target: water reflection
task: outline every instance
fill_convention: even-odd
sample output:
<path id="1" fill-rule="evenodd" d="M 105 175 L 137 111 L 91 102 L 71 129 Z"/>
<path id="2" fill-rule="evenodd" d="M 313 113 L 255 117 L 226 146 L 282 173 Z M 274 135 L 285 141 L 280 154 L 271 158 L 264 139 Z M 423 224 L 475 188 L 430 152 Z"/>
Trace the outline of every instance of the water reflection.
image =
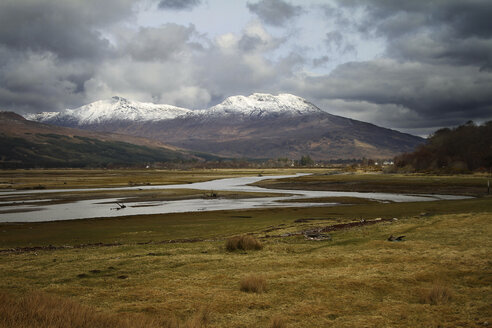
<path id="1" fill-rule="evenodd" d="M 149 190 L 182 189 L 192 189 L 212 191 L 257 192 L 283 194 L 286 196 L 274 197 L 235 199 L 224 199 L 220 198 L 208 199 L 193 199 L 170 201 L 125 202 L 126 208 L 120 208 L 115 203 L 123 201 L 119 198 L 112 198 L 92 200 L 85 200 L 61 204 L 44 205 L 15 202 L 10 206 L 1 206 L 0 222 L 35 222 L 121 216 L 208 211 L 282 207 L 302 207 L 338 205 L 334 203 L 311 203 L 307 202 L 297 203 L 278 202 L 282 200 L 310 198 L 333 197 L 356 197 L 383 201 L 404 202 L 427 201 L 450 199 L 462 199 L 467 197 L 461 196 L 439 195 L 411 195 L 380 193 L 337 192 L 325 191 L 287 190 L 267 189 L 249 185 L 260 180 L 293 177 L 286 175 L 280 176 L 248 177 L 222 179 L 183 185 L 147 186 L 112 188 L 100 188 L 60 190 L 38 190 L 7 192 L 0 192 L 0 199 L 15 195 L 32 194 L 44 195 L 49 193 L 81 191 Z M 7 213 L 7 211 L 16 211 L 23 210 L 19 213 Z"/>

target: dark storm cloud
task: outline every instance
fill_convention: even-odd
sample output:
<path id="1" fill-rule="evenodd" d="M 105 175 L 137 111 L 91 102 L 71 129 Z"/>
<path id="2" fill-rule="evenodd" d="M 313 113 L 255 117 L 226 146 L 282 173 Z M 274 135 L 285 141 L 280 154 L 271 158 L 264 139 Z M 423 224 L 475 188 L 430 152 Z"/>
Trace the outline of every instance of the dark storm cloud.
<path id="1" fill-rule="evenodd" d="M 158 7 L 161 9 L 182 10 L 188 10 L 193 8 L 201 4 L 201 0 L 161 0 L 159 3 Z"/>
<path id="2" fill-rule="evenodd" d="M 10 48 L 27 51 L 40 52 L 47 51 L 55 54 L 61 59 L 101 57 L 110 51 L 110 44 L 97 29 L 111 24 L 125 16 L 130 14 L 129 1 L 119 1 L 113 0 L 101 2 L 101 4 L 95 1 L 32 1 L 28 0 L 22 1 L 7 0 L 0 2 L 0 43 Z"/>
<path id="3" fill-rule="evenodd" d="M 405 2 L 377 0 L 364 1 L 356 0 L 347 3 L 364 7 L 367 13 L 366 18 L 358 22 L 359 30 L 372 32 L 389 40 L 388 55 L 405 59 L 423 61 L 427 61 L 456 64 L 477 65 L 484 69 L 492 69 L 491 51 L 492 25 L 489 20 L 492 15 L 492 2 L 485 0 L 464 1 L 458 0 L 410 1 Z"/>
<path id="4" fill-rule="evenodd" d="M 383 58 L 363 62 L 342 64 L 327 76 L 314 78 L 309 81 L 315 85 L 311 90 L 317 99 L 326 99 L 327 103 L 334 104 L 335 99 L 340 100 L 339 104 L 354 108 L 366 108 L 374 114 L 368 119 L 377 124 L 379 119 L 386 120 L 387 125 L 400 128 L 431 127 L 460 124 L 470 119 L 481 121 L 492 118 L 492 26 L 489 22 L 492 12 L 492 2 L 483 0 L 469 1 L 454 0 L 416 1 L 355 0 L 351 1 L 339 1 L 341 8 L 346 7 L 364 9 L 363 18 L 352 22 L 352 28 L 359 31 L 369 37 L 383 37 L 386 41 L 386 51 Z M 334 20 L 341 17 L 339 9 L 324 10 L 329 17 Z M 336 47 L 340 38 L 333 34 L 329 43 Z M 392 116 L 392 112 L 399 115 Z"/>
<path id="5" fill-rule="evenodd" d="M 261 20 L 267 24 L 275 26 L 282 26 L 294 17 L 300 15 L 303 11 L 302 6 L 296 6 L 282 0 L 262 0 L 256 3 L 246 3 L 249 10 L 257 15 Z"/>
<path id="6" fill-rule="evenodd" d="M 44 110 L 50 110 L 62 108 L 68 103 L 79 102 L 84 99 L 84 82 L 94 73 L 92 65 L 82 61 L 59 61 L 54 54 L 45 52 L 41 53 L 23 52 L 0 46 L 0 87 L 0 108 L 6 108 L 23 113 Z"/>
<path id="7" fill-rule="evenodd" d="M 442 27 L 443 22 L 446 26 L 446 29 L 452 30 L 455 35 L 462 37 L 468 37 L 472 36 L 488 38 L 492 36 L 492 27 L 490 23 L 490 18 L 492 14 L 492 6 L 489 0 L 475 0 L 471 1 L 455 0 L 426 0 L 408 1 L 402 2 L 398 1 L 372 0 L 367 1 L 355 0 L 344 3 L 365 7 L 369 15 L 364 24 L 370 23 L 373 18 L 383 22 L 387 20 L 403 14 L 422 18 L 414 22 L 414 27 L 410 32 L 424 20 L 426 26 Z M 382 28 L 381 33 L 391 32 Z M 408 24 L 408 22 L 403 22 L 403 24 Z M 343 1 L 339 3 L 344 5 Z"/>
<path id="8" fill-rule="evenodd" d="M 23 112 L 29 111 L 36 112 L 43 110 L 58 110 L 68 105 L 81 102 L 85 96 L 84 83 L 91 78 L 102 60 L 114 55 L 114 50 L 110 43 L 99 30 L 117 22 L 123 18 L 127 18 L 132 14 L 131 7 L 132 1 L 111 0 L 102 2 L 92 1 L 5 0 L 0 3 L 0 106 Z"/>
<path id="9" fill-rule="evenodd" d="M 404 62 L 392 59 L 379 59 L 365 62 L 354 62 L 341 65 L 327 76 L 312 78 L 308 79 L 309 90 L 306 90 L 313 99 L 339 99 L 349 103 L 365 103 L 377 106 L 379 110 L 374 110 L 372 117 L 363 117 L 372 122 L 398 128 L 435 127 L 460 124 L 470 120 L 492 120 L 492 73 L 481 71 L 479 67 L 469 66 L 456 66 L 440 65 L 411 61 Z M 406 110 L 395 117 L 391 112 L 397 108 Z M 361 110 L 371 111 L 371 106 L 362 106 Z"/>
<path id="10" fill-rule="evenodd" d="M 419 113 L 433 119 L 437 118 L 444 112 L 448 115 L 454 115 L 458 112 L 465 111 L 469 109 L 481 109 L 492 106 L 492 93 L 489 92 L 492 85 L 492 73 L 480 74 L 476 67 L 463 66 L 450 70 L 448 67 L 417 63 L 404 63 L 394 60 L 384 59 L 368 62 L 352 63 L 341 65 L 328 76 L 321 84 L 335 97 L 347 100 L 363 100 L 377 104 L 398 104 L 414 110 Z"/>

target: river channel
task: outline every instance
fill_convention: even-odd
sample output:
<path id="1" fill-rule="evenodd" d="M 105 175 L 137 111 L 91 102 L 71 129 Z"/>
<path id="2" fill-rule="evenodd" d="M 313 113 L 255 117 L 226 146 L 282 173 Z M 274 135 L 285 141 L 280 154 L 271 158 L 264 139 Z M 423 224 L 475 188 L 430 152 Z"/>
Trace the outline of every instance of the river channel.
<path id="1" fill-rule="evenodd" d="M 467 196 L 439 195 L 414 195 L 383 193 L 337 192 L 328 191 L 288 190 L 268 189 L 249 185 L 265 179 L 276 179 L 292 177 L 292 175 L 277 176 L 245 177 L 222 179 L 189 184 L 108 188 L 71 189 L 49 190 L 5 191 L 0 192 L 0 204 L 5 205 L 0 208 L 0 222 L 35 222 L 112 217 L 151 214 L 180 213 L 189 212 L 286 207 L 338 206 L 338 203 L 315 203 L 309 202 L 309 198 L 335 197 L 354 197 L 377 200 L 384 202 L 412 202 L 463 199 Z M 212 191 L 228 191 L 283 194 L 278 197 L 266 197 L 235 199 L 214 198 L 205 200 L 201 198 L 184 200 L 164 201 L 128 202 L 120 198 L 114 198 L 85 200 L 67 203 L 46 205 L 32 204 L 32 200 L 24 202 L 10 202 L 7 197 L 22 195 L 44 195 L 52 193 L 89 191 L 142 190 L 164 190 L 167 189 L 190 189 Z M 306 202 L 289 203 L 282 200 L 306 199 Z M 124 202 L 125 208 L 117 210 L 116 202 Z M 305 174 L 296 174 L 300 176 Z"/>

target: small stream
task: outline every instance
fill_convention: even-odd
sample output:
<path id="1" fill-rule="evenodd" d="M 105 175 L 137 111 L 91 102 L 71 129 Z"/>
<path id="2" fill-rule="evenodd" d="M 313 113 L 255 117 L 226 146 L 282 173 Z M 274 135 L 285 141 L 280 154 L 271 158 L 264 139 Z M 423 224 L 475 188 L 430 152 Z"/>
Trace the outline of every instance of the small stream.
<path id="1" fill-rule="evenodd" d="M 122 198 L 113 198 L 77 201 L 69 203 L 44 205 L 32 204 L 32 200 L 24 202 L 15 201 L 9 206 L 0 206 L 0 222 L 36 222 L 96 218 L 151 214 L 179 213 L 190 212 L 265 208 L 286 207 L 335 206 L 340 204 L 334 203 L 310 203 L 308 198 L 332 197 L 356 197 L 381 201 L 404 202 L 411 202 L 464 199 L 470 197 L 449 195 L 413 195 L 382 193 L 343 192 L 321 191 L 268 189 L 249 185 L 265 179 L 275 179 L 291 177 L 293 175 L 283 175 L 281 176 L 246 177 L 222 179 L 188 184 L 153 186 L 144 186 L 113 188 L 65 189 L 17 191 L 0 191 L 0 203 L 7 203 L 6 198 L 14 195 L 39 194 L 46 194 L 60 192 L 136 190 L 194 189 L 198 190 L 215 191 L 257 192 L 283 194 L 283 196 L 239 199 L 224 199 L 220 198 L 208 199 L 195 199 L 168 201 L 124 202 L 126 208 L 120 209 L 115 202 L 122 202 Z M 278 202 L 290 199 L 306 199 L 306 202 L 297 203 Z M 23 211 L 14 213 L 4 213 L 8 211 Z M 305 174 L 297 174 L 296 176 L 307 175 Z"/>

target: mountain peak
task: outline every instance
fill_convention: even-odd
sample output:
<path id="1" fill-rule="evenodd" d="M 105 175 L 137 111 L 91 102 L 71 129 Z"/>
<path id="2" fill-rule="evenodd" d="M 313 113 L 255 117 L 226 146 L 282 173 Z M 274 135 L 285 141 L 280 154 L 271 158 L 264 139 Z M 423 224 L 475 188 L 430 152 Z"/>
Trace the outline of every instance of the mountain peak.
<path id="1" fill-rule="evenodd" d="M 232 96 L 227 98 L 221 103 L 209 109 L 210 111 L 218 113 L 219 112 L 226 114 L 238 114 L 259 115 L 281 113 L 294 114 L 292 115 L 303 114 L 309 112 L 319 112 L 321 110 L 303 98 L 290 94 L 280 94 L 276 96 L 271 94 L 261 93 L 254 93 L 249 96 Z"/>
<path id="2" fill-rule="evenodd" d="M 130 121 L 134 122 L 172 119 L 191 112 L 187 109 L 169 105 L 132 101 L 119 96 L 113 96 L 112 98 L 96 101 L 74 109 L 67 109 L 63 112 L 46 112 L 38 114 L 25 115 L 28 120 L 42 121 L 58 120 L 72 122 L 80 126 L 90 124 L 97 124 L 106 122 L 123 121 Z"/>

